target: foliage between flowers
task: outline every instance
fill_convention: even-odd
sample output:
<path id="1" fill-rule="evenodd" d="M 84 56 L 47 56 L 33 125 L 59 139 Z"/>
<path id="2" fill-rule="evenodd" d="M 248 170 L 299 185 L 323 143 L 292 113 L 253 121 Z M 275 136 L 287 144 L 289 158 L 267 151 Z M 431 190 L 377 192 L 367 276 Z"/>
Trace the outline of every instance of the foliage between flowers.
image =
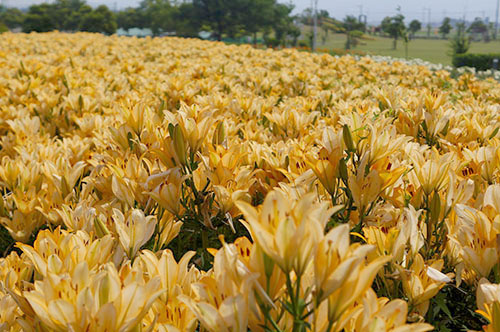
<path id="1" fill-rule="evenodd" d="M 500 323 L 500 184 L 500 85 L 495 80 L 480 80 L 469 73 L 454 79 L 448 71 L 397 62 L 389 63 L 287 50 L 277 51 L 176 38 L 137 39 L 85 34 L 4 34 L 0 40 L 0 189 L 0 240 L 0 331 L 362 331 L 497 330 Z"/>

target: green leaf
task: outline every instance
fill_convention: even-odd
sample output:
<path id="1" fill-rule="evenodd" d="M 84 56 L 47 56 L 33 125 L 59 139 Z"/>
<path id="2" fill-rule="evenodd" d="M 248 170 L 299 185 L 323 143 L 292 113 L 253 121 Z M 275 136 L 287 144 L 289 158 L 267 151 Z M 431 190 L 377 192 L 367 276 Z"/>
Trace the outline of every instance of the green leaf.
<path id="1" fill-rule="evenodd" d="M 438 307 L 452 320 L 453 320 L 453 318 L 450 311 L 445 302 L 445 295 L 441 293 L 439 295 L 435 297 L 435 302 Z"/>
<path id="2" fill-rule="evenodd" d="M 497 134 L 500 128 L 500 127 L 497 127 L 489 137 L 489 139 L 490 139 L 494 138 Z"/>
<path id="3" fill-rule="evenodd" d="M 129 146 L 132 151 L 134 147 L 134 144 L 133 137 L 131 132 L 128 132 L 127 137 Z"/>

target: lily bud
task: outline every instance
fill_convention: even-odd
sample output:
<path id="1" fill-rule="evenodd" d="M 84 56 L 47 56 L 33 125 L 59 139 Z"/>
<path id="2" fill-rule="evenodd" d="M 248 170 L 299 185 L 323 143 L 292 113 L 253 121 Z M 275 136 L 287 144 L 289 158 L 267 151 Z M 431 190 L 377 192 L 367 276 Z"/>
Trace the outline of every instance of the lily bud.
<path id="1" fill-rule="evenodd" d="M 110 234 L 110 232 L 105 223 L 100 217 L 96 217 L 94 220 L 94 226 L 96 233 L 99 238 L 103 237 L 106 235 Z"/>
<path id="2" fill-rule="evenodd" d="M 432 223 L 436 223 L 438 220 L 440 215 L 441 205 L 441 200 L 439 194 L 436 192 L 434 192 L 432 199 L 430 203 L 430 219 Z"/>
<path id="3" fill-rule="evenodd" d="M 99 286 L 99 301 L 101 306 L 109 302 L 110 288 L 111 283 L 109 274 L 106 274 L 103 278 Z"/>
<path id="4" fill-rule="evenodd" d="M 71 191 L 69 185 L 65 176 L 62 176 L 61 179 L 61 189 L 63 198 L 67 197 L 67 196 Z"/>
<path id="5" fill-rule="evenodd" d="M 185 143 L 185 139 L 181 129 L 179 125 L 175 125 L 174 129 L 173 130 L 173 137 L 172 137 L 174 145 L 174 149 L 179 161 L 182 165 L 186 165 L 187 161 L 187 152 Z"/>
<path id="6" fill-rule="evenodd" d="M 212 144 L 217 145 L 224 144 L 224 142 L 226 139 L 226 128 L 223 120 L 217 124 L 212 140 Z"/>
<path id="7" fill-rule="evenodd" d="M 4 217 L 5 215 L 5 204 L 3 196 L 0 195 L 0 217 Z"/>
<path id="8" fill-rule="evenodd" d="M 344 142 L 349 152 L 350 151 L 355 151 L 355 148 L 351 132 L 349 126 L 345 124 L 343 127 L 343 131 L 342 133 Z"/>
<path id="9" fill-rule="evenodd" d="M 339 172 L 340 178 L 345 182 L 343 183 L 347 183 L 348 179 L 348 172 L 346 162 L 344 158 L 342 158 L 339 162 Z"/>

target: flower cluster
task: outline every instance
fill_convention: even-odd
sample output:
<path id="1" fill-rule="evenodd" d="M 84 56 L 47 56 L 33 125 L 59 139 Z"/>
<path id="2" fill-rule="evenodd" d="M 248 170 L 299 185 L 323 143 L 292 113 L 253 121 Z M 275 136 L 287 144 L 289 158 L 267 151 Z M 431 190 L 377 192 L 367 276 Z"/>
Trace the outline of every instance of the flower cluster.
<path id="1" fill-rule="evenodd" d="M 478 301 L 469 309 L 482 315 L 485 331 L 494 331 L 500 320 L 500 86 L 495 80 L 481 80 L 467 73 L 454 80 L 447 71 L 396 62 L 390 63 L 287 50 L 276 51 L 179 38 L 140 39 L 92 34 L 6 34 L 0 38 L 0 232 L 6 243 L 0 263 L 0 331 L 234 331 L 338 332 L 343 331 L 431 331 L 440 311 L 450 314 L 443 296 L 447 289 L 457 289 Z"/>

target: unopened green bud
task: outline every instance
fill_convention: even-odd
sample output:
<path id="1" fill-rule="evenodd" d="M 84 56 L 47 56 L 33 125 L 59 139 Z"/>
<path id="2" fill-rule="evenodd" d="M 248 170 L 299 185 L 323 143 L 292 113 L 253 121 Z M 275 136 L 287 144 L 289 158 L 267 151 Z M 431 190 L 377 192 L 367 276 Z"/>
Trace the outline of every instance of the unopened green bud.
<path id="1" fill-rule="evenodd" d="M 98 217 L 94 219 L 94 225 L 95 231 L 98 237 L 100 238 L 105 236 L 106 235 L 110 234 L 109 230 L 106 225 L 104 221 L 99 217 Z"/>
<path id="2" fill-rule="evenodd" d="M 343 127 L 343 139 L 348 151 L 355 151 L 355 148 L 351 132 L 349 127 L 346 123 Z"/>
<path id="3" fill-rule="evenodd" d="M 347 183 L 348 179 L 348 172 L 346 162 L 344 158 L 340 159 L 338 167 L 340 168 L 338 169 L 340 178 L 345 182 L 343 183 Z"/>
<path id="4" fill-rule="evenodd" d="M 226 128 L 224 122 L 225 121 L 222 121 L 218 123 L 213 136 L 212 142 L 214 145 L 218 145 L 223 144 L 226 138 Z"/>
<path id="5" fill-rule="evenodd" d="M 174 126 L 173 133 L 173 137 L 174 149 L 179 161 L 182 165 L 186 165 L 187 161 L 187 154 L 184 136 L 181 129 L 179 125 L 178 124 Z"/>
<path id="6" fill-rule="evenodd" d="M 439 194 L 436 192 L 434 192 L 432 199 L 430 203 L 430 207 L 431 221 L 434 223 L 438 221 L 440 215 L 441 205 L 441 200 Z"/>

